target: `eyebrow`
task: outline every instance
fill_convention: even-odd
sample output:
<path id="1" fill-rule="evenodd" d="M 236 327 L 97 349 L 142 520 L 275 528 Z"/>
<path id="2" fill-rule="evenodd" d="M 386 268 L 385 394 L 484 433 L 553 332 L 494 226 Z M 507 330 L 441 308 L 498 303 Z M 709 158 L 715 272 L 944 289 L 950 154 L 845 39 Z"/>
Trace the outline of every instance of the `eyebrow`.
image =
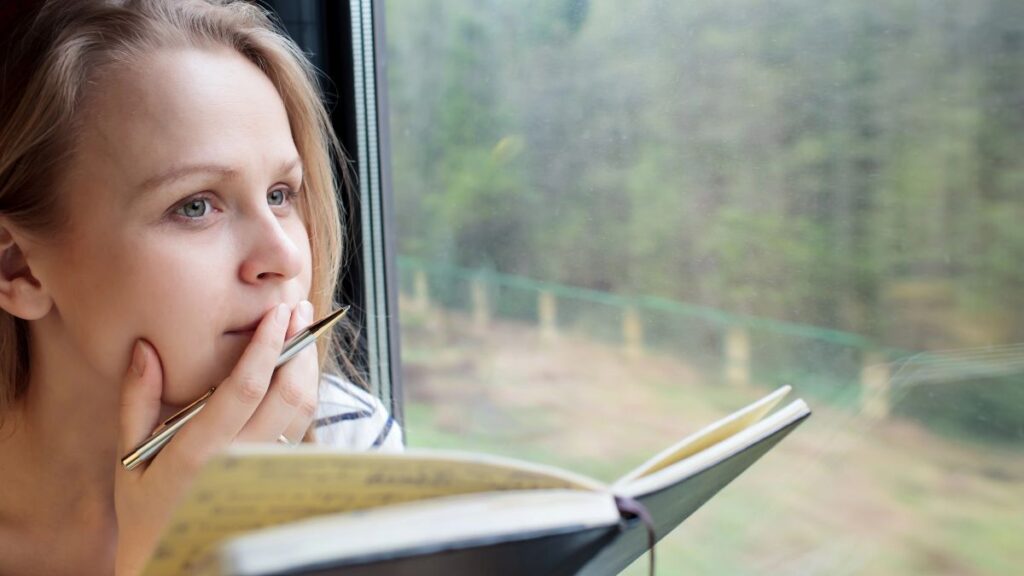
<path id="1" fill-rule="evenodd" d="M 143 192 L 148 192 L 178 181 L 195 174 L 213 174 L 225 178 L 232 178 L 237 177 L 239 173 L 238 169 L 226 165 L 206 163 L 198 163 L 194 164 L 184 164 L 174 166 L 167 170 L 145 180 L 138 188 Z M 295 157 L 279 164 L 278 173 L 289 173 L 301 164 L 301 158 Z"/>

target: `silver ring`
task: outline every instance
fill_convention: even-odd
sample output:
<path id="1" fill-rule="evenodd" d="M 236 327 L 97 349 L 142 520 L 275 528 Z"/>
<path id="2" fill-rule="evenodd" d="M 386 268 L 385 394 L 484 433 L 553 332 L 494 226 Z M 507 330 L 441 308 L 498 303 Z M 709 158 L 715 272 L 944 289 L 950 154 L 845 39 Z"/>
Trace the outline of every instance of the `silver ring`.
<path id="1" fill-rule="evenodd" d="M 292 445 L 293 443 L 286 437 L 282 434 L 277 437 L 277 442 L 287 445 Z"/>

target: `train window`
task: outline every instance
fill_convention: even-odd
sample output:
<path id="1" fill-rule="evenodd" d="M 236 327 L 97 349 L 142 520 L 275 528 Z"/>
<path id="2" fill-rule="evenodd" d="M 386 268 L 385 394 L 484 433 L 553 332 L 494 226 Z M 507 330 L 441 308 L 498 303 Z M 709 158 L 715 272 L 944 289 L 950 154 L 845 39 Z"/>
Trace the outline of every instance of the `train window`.
<path id="1" fill-rule="evenodd" d="M 1020 570 L 1024 516 L 1024 147 L 1024 5 L 1016 0 L 950 0 L 938 3 L 787 0 L 492 1 L 390 0 L 384 3 L 387 109 L 385 122 L 394 210 L 405 421 L 409 445 L 479 450 L 559 464 L 611 480 L 672 440 L 781 384 L 791 384 L 816 412 L 808 422 L 658 545 L 658 569 L 671 574 L 1006 574 Z"/>

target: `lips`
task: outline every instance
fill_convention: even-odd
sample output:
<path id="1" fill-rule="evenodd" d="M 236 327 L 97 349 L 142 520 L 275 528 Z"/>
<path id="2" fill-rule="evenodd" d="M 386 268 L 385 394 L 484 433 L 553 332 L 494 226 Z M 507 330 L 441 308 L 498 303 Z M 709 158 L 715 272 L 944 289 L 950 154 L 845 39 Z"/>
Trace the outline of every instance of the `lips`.
<path id="1" fill-rule="evenodd" d="M 258 312 L 252 321 L 245 324 L 241 324 L 237 326 L 225 331 L 225 335 L 242 335 L 251 336 L 255 331 L 265 316 L 267 312 L 281 303 L 288 304 L 289 308 L 294 308 L 295 304 L 290 304 L 288 299 L 283 299 L 277 302 L 272 301 L 263 308 L 263 312 Z"/>
<path id="2" fill-rule="evenodd" d="M 262 319 L 258 319 L 244 326 L 230 330 L 226 331 L 226 334 L 240 334 L 245 335 L 252 334 L 256 329 Z"/>

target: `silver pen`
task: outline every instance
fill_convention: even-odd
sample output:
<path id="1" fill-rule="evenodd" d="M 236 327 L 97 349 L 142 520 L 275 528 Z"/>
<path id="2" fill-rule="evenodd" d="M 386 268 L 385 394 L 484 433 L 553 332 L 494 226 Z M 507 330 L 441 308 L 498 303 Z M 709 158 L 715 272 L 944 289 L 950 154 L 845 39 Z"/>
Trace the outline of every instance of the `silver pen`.
<path id="1" fill-rule="evenodd" d="M 120 461 L 126 470 L 132 470 L 142 463 L 154 457 L 160 450 L 180 429 L 186 423 L 201 411 L 209 397 L 213 394 L 216 388 L 211 388 L 204 395 L 170 417 L 158 426 L 145 441 L 141 443 Z M 349 307 L 345 306 L 334 311 L 301 331 L 285 343 L 275 365 L 275 370 L 293 357 L 324 334 L 349 311 Z"/>

